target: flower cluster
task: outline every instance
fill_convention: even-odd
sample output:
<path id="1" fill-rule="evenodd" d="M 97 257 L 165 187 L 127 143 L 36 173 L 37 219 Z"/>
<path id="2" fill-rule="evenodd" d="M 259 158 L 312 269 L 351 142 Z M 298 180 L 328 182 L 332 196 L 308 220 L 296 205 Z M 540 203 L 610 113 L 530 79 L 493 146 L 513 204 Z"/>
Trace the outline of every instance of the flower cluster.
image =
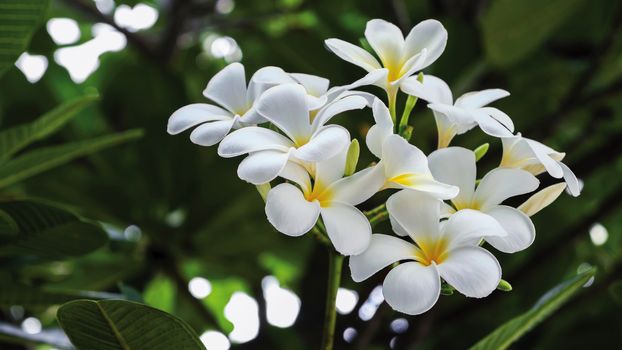
<path id="1" fill-rule="evenodd" d="M 420 73 L 441 55 L 447 43 L 447 32 L 439 21 L 427 20 L 415 26 L 405 38 L 396 25 L 375 18 L 367 23 L 365 35 L 370 51 L 338 39 L 326 39 L 327 48 L 341 58 L 366 70 L 367 74 L 352 84 L 329 88 L 329 81 L 322 77 L 285 71 L 276 67 L 265 67 L 256 72 L 247 84 L 243 65 L 236 63 L 230 64 L 211 79 L 203 93 L 216 104 L 191 104 L 178 109 L 169 119 L 168 133 L 176 134 L 192 128 L 191 141 L 204 147 L 218 144 L 218 154 L 223 157 L 245 156 L 237 170 L 239 177 L 265 191 L 265 211 L 268 221 L 279 231 L 290 236 L 300 236 L 314 229 L 328 238 L 337 252 L 350 257 L 350 268 L 354 281 L 362 281 L 388 266 L 393 266 L 383 282 L 385 300 L 395 309 L 408 314 L 421 314 L 435 305 L 444 282 L 465 296 L 480 298 L 489 295 L 501 281 L 501 268 L 495 256 L 481 246 L 485 243 L 506 254 L 525 250 L 535 239 L 535 229 L 530 217 L 556 199 L 566 187 L 573 196 L 579 195 L 581 184 L 562 160 L 565 155 L 514 132 L 513 122 L 507 114 L 489 104 L 510 94 L 506 90 L 496 89 L 469 92 L 455 99 L 448 85 L 438 77 Z M 499 166 L 478 179 L 475 165 L 484 152 L 450 145 L 453 138 L 475 128 L 502 141 L 503 153 Z M 375 123 L 366 134 L 366 147 L 379 160 L 356 172 L 359 154 L 358 141 L 352 140 L 348 130 L 331 122 L 334 116 L 350 111 L 369 107 Z M 433 113 L 438 131 L 438 149 L 427 156 L 409 141 L 412 128 L 407 122 L 416 100 L 424 100 Z M 385 212 L 396 235 L 372 234 L 371 218 L 356 207 L 384 189 L 394 192 L 375 212 Z M 502 204 L 508 198 L 536 191 L 540 183 L 535 176 L 545 172 L 565 181 L 541 190 L 517 208 Z M 386 92 L 388 106 L 378 97 L 355 89 L 368 85 L 380 87 Z M 402 117 L 398 120 L 396 110 L 397 96 L 400 91 L 409 96 Z"/>

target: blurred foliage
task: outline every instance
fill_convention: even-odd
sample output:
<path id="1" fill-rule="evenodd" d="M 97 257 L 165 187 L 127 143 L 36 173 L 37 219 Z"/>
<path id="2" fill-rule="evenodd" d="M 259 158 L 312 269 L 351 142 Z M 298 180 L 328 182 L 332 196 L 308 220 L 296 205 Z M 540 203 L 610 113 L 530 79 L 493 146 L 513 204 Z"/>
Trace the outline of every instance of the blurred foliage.
<path id="1" fill-rule="evenodd" d="M 574 277 L 584 262 L 599 268 L 593 284 L 514 344 L 516 348 L 543 349 L 622 348 L 622 220 L 621 141 L 622 133 L 622 5 L 617 1 L 548 0 L 330 1 L 291 0 L 235 1 L 232 13 L 219 13 L 214 0 L 115 1 L 116 5 L 146 3 L 159 9 L 159 18 L 151 29 L 135 32 L 126 31 L 127 48 L 99 56 L 99 68 L 79 85 L 54 58 L 57 47 L 41 22 L 28 45 L 28 53 L 45 56 L 50 64 L 41 80 L 32 85 L 14 65 L 0 78 L 0 130 L 22 130 L 33 138 L 0 167 L 0 210 L 0 243 L 45 232 L 47 249 L 20 243 L 18 254 L 0 256 L 0 337 L 0 349 L 22 349 L 34 343 L 67 344 L 54 317 L 59 304 L 76 299 L 130 299 L 173 314 L 199 334 L 211 328 L 229 332 L 233 327 L 222 311 L 233 293 L 240 290 L 256 298 L 260 308 L 260 331 L 257 339 L 233 348 L 260 349 L 315 349 L 320 341 L 327 261 L 326 252 L 309 237 L 293 238 L 277 233 L 266 221 L 262 201 L 255 188 L 236 179 L 237 159 L 220 159 L 214 149 L 192 145 L 186 135 L 167 136 L 165 123 L 172 112 L 185 104 L 204 101 L 201 92 L 210 77 L 227 63 L 209 52 L 214 36 L 230 36 L 240 45 L 247 74 L 267 65 L 328 77 L 333 85 L 344 85 L 362 76 L 363 72 L 323 49 L 323 40 L 333 36 L 358 44 L 368 19 L 385 18 L 407 30 L 422 19 L 436 18 L 446 26 L 450 38 L 444 55 L 424 73 L 436 74 L 450 83 L 456 96 L 470 90 L 499 87 L 513 94 L 497 104 L 513 118 L 518 130 L 567 154 L 566 162 L 586 184 L 581 198 L 565 196 L 533 218 L 539 235 L 531 248 L 514 255 L 497 254 L 513 290 L 477 300 L 467 299 L 456 293 L 442 298 L 432 311 L 418 317 L 406 317 L 382 306 L 370 321 L 362 321 L 356 312 L 383 278 L 382 273 L 360 285 L 352 282 L 345 271 L 342 286 L 359 292 L 356 311 L 337 317 L 337 349 L 384 349 L 392 341 L 396 349 L 449 349 L 469 347 L 505 322 L 527 311 L 539 297 L 562 280 Z M 273 275 L 302 298 L 302 310 L 293 328 L 281 329 L 267 324 L 261 282 L 265 275 Z M 99 12 L 91 0 L 54 0 L 45 18 L 68 17 L 77 20 L 82 33 L 77 45 L 91 40 L 93 23 L 115 24 L 112 15 Z M 420 102 L 414 107 L 412 141 L 428 153 L 437 143 L 432 115 Z M 455 138 L 455 143 L 474 149 L 488 141 L 491 145 L 477 167 L 485 172 L 499 163 L 501 144 L 475 132 Z M 35 126 L 41 115 L 96 93 L 101 97 L 50 126 L 48 133 Z M 373 121 L 368 109 L 339 118 L 360 141 Z M 63 211 L 53 221 L 28 228 L 18 220 L 20 211 Z M 209 279 L 213 291 L 203 301 L 192 297 L 186 285 L 196 275 Z M 34 1 L 0 1 L 0 58 L 5 59 L 2 35 L 14 15 L 6 6 Z M 45 332 L 31 336 L 18 329 L 22 319 L 34 315 L 42 321 Z M 608 229 L 609 239 L 598 247 L 590 241 L 589 228 L 598 221 Z M 398 316 L 410 321 L 406 333 L 397 334 L 388 326 Z M 340 336 L 348 326 L 357 329 L 358 335 L 350 345 Z M 362 146 L 359 169 L 373 159 Z M 145 135 L 136 141 L 115 145 L 138 136 L 132 129 L 142 129 Z M 23 305 L 25 315 L 13 313 L 10 305 Z M 374 208 L 386 194 L 379 194 L 365 209 Z M 90 229 L 66 230 L 66 225 L 87 225 Z M 383 222 L 375 231 L 388 232 L 389 226 Z M 19 169 L 40 169 L 21 176 Z M 545 187 L 553 182 L 545 176 L 540 178 Z M 83 249 L 79 254 L 70 254 L 75 247 Z"/>

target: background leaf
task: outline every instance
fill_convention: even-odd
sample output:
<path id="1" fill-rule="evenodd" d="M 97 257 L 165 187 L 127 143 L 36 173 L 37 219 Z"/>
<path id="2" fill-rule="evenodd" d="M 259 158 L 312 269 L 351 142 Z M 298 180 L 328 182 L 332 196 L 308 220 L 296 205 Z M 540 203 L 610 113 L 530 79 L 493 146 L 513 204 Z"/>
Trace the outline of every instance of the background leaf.
<path id="1" fill-rule="evenodd" d="M 549 38 L 559 26 L 563 24 L 586 0 L 550 0 L 546 1 L 532 0 L 523 0 L 519 1 L 509 0 L 498 0 L 492 2 L 490 9 L 485 15 L 482 23 L 485 49 L 487 57 L 492 63 L 501 66 L 507 66 L 522 60 L 540 46 L 542 42 Z M 526 21 L 530 25 L 524 25 Z"/>
<path id="2" fill-rule="evenodd" d="M 80 349 L 114 350 L 119 349 L 125 350 L 129 349 L 138 350 L 145 349 L 153 350 L 176 349 L 205 349 L 195 332 L 181 320 L 160 310 L 132 302 L 116 300 L 95 301 L 85 300 L 80 300 L 67 303 L 60 308 L 57 313 L 58 321 L 69 337 L 74 345 Z"/>
<path id="3" fill-rule="evenodd" d="M 489 350 L 506 349 L 514 342 L 538 324 L 551 315 L 580 290 L 589 281 L 593 278 L 596 272 L 596 268 L 591 268 L 560 284 L 548 292 L 527 312 L 507 322 L 472 347 L 471 350 Z"/>
<path id="4" fill-rule="evenodd" d="M 11 201 L 9 202 L 0 202 L 0 209 L 6 212 L 17 223 L 19 230 L 18 235 L 0 246 L 0 255 L 21 255 L 34 256 L 47 259 L 60 259 L 87 254 L 107 243 L 107 235 L 99 226 L 81 221 L 74 215 L 61 209 L 45 204 L 27 201 Z"/>
<path id="5" fill-rule="evenodd" d="M 125 132 L 113 135 L 104 136 L 94 139 L 70 143 L 59 146 L 53 146 L 34 150 L 17 157 L 5 163 L 0 169 L 0 187 L 5 187 L 27 178 L 35 175 L 79 157 L 91 154 L 100 150 L 120 144 L 131 140 L 136 139 L 142 135 L 141 130 L 132 130 Z"/>
<path id="6" fill-rule="evenodd" d="M 31 123 L 14 127 L 0 132 L 0 160 L 5 160 L 18 151 L 30 144 L 44 138 L 57 130 L 68 122 L 79 112 L 98 99 L 98 95 L 89 95 L 72 100 L 61 105 Z"/>
<path id="7" fill-rule="evenodd" d="M 11 66 L 22 52 L 26 49 L 34 30 L 38 27 L 46 12 L 49 0 L 3 0 L 0 4 L 0 76 Z"/>

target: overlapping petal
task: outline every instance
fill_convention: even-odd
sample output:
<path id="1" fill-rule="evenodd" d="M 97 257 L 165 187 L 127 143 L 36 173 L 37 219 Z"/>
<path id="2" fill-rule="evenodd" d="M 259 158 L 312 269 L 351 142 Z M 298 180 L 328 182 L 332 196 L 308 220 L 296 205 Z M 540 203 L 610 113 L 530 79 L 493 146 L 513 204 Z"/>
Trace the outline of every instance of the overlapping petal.
<path id="1" fill-rule="evenodd" d="M 501 268 L 496 258 L 490 253 L 482 248 L 474 246 L 465 246 L 451 251 L 446 259 L 443 263 L 438 265 L 438 270 L 440 275 L 444 280 L 461 293 L 468 297 L 481 298 L 489 295 L 495 290 L 501 278 Z"/>
<path id="2" fill-rule="evenodd" d="M 271 189 L 267 194 L 265 211 L 269 222 L 279 231 L 290 236 L 299 236 L 309 231 L 316 223 L 320 213 L 320 204 L 316 201 L 310 202 L 305 199 L 302 193 L 296 186 L 287 183 L 283 183 Z"/>
<path id="3" fill-rule="evenodd" d="M 362 253 L 369 245 L 371 237 L 371 226 L 366 216 L 358 209 L 347 203 L 332 201 L 330 206 L 321 208 L 321 215 L 328 235 L 334 247 L 340 254 L 347 255 L 354 255 Z"/>
<path id="4" fill-rule="evenodd" d="M 397 266 L 388 273 L 383 284 L 383 295 L 388 304 L 395 310 L 411 315 L 417 315 L 428 311 L 436 302 L 440 295 L 440 280 L 439 271 L 436 265 L 425 266 L 417 262 L 407 262 Z"/>

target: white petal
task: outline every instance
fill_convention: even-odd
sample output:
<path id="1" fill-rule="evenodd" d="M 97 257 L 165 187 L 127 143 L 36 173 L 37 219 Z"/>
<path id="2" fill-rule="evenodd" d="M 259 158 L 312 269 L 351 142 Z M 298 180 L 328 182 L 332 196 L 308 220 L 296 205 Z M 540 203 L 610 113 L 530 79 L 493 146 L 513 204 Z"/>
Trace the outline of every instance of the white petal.
<path id="1" fill-rule="evenodd" d="M 379 271 L 393 263 L 402 260 L 415 260 L 414 252 L 418 249 L 412 244 L 402 239 L 387 235 L 381 234 L 372 234 L 369 247 L 361 254 L 350 257 L 349 262 L 352 278 L 356 282 L 360 282 L 370 277 Z"/>
<path id="2" fill-rule="evenodd" d="M 443 183 L 451 185 L 458 186 L 460 190 L 459 194 L 451 200 L 459 207 L 463 205 L 467 205 L 471 202 L 474 191 L 476 178 L 476 162 L 474 152 L 465 148 L 459 147 L 450 147 L 435 151 L 429 155 L 428 159 L 430 169 L 435 179 Z"/>
<path id="3" fill-rule="evenodd" d="M 557 152 L 545 145 L 537 141 L 525 138 L 522 138 L 522 141 L 526 143 L 532 151 L 534 155 L 538 160 L 545 168 L 548 173 L 552 176 L 556 178 L 563 178 L 564 172 L 560 164 L 552 155 L 558 156 L 560 152 Z"/>
<path id="4" fill-rule="evenodd" d="M 403 81 L 400 86 L 402 91 L 410 95 L 415 96 L 430 103 L 437 104 L 453 105 L 453 98 L 452 93 L 448 85 L 444 81 L 437 77 L 430 75 L 424 75 L 423 82 L 419 82 L 418 77 L 414 76 L 408 78 Z"/>
<path id="5" fill-rule="evenodd" d="M 389 213 L 389 219 L 391 226 L 393 232 L 399 236 L 404 237 L 409 235 L 405 228 Z"/>
<path id="6" fill-rule="evenodd" d="M 246 127 L 237 130 L 228 135 L 220 144 L 218 148 L 218 154 L 222 157 L 233 157 L 252 152 L 264 150 L 278 150 L 286 153 L 293 144 L 291 141 L 282 135 L 272 130 L 261 127 Z"/>
<path id="7" fill-rule="evenodd" d="M 239 164 L 237 172 L 238 176 L 243 180 L 251 183 L 257 185 L 263 184 L 271 181 L 275 179 L 283 169 L 288 161 L 289 155 L 287 152 L 283 152 L 270 150 L 251 153 Z"/>
<path id="8" fill-rule="evenodd" d="M 347 156 L 348 146 L 341 151 L 332 157 L 328 159 L 321 161 L 315 163 L 315 175 L 314 177 L 316 182 L 321 183 L 325 186 L 327 186 L 333 183 L 344 176 L 345 166 Z"/>
<path id="9" fill-rule="evenodd" d="M 428 162 L 424 153 L 415 146 L 409 143 L 399 135 L 392 134 L 386 137 L 382 149 L 382 161 L 385 167 L 385 173 L 388 178 L 391 178 L 406 174 L 425 174 L 429 173 Z"/>
<path id="10" fill-rule="evenodd" d="M 451 251 L 445 261 L 438 265 L 440 276 L 458 291 L 468 297 L 481 298 L 489 295 L 495 290 L 501 278 L 501 268 L 496 258 L 490 253 L 484 249 L 479 247 L 462 247 Z"/>
<path id="11" fill-rule="evenodd" d="M 474 196 L 474 200 L 478 205 L 482 209 L 497 205 L 501 203 L 505 200 L 511 197 L 531 192 L 537 189 L 539 185 L 538 179 L 530 173 L 524 170 L 518 169 L 512 169 L 498 168 L 492 170 L 484 176 L 477 188 Z"/>
<path id="12" fill-rule="evenodd" d="M 347 90 L 355 89 L 362 86 L 375 85 L 379 85 L 384 86 L 384 83 L 387 81 L 388 71 L 386 68 L 378 68 L 380 69 L 375 69 L 366 74 L 364 77 L 350 84 L 342 86 L 336 86 L 328 90 L 326 94 L 328 101 L 331 101 L 338 97 L 342 94 L 347 93 L 355 93 L 360 95 L 364 97 L 369 96 L 372 98 L 368 98 L 368 104 L 372 104 L 374 99 L 373 95 L 364 93 L 359 91 L 352 91 L 348 92 Z"/>
<path id="13" fill-rule="evenodd" d="M 306 139 L 311 135 L 311 127 L 306 99 L 306 92 L 304 88 L 297 84 L 284 84 L 271 88 L 262 94 L 260 99 L 256 102 L 255 107 L 258 113 L 278 127 L 293 140 Z"/>
<path id="14" fill-rule="evenodd" d="M 485 113 L 480 110 L 474 110 L 476 111 L 471 111 L 475 117 L 475 121 L 479 126 L 482 131 L 491 136 L 496 137 L 507 137 L 513 135 L 510 131 L 498 121 L 486 113 Z"/>
<path id="15" fill-rule="evenodd" d="M 440 279 L 436 264 L 425 266 L 417 262 L 406 262 L 392 269 L 387 275 L 383 284 L 383 294 L 386 301 L 394 310 L 411 315 L 417 315 L 425 312 L 432 308 L 437 301 L 440 295 Z"/>
<path id="16" fill-rule="evenodd" d="M 411 57 L 422 51 L 424 48 L 427 49 L 427 55 L 425 63 L 422 69 L 428 66 L 437 60 L 443 52 L 446 46 L 448 33 L 440 22 L 435 20 L 426 20 L 419 23 L 414 27 L 412 29 L 405 39 L 405 45 L 403 53 L 404 57 Z"/>
<path id="17" fill-rule="evenodd" d="M 465 109 L 449 105 L 432 103 L 428 105 L 428 108 L 432 109 L 433 111 L 441 113 L 449 118 L 456 129 L 457 134 L 461 134 L 469 130 L 476 125 L 476 116 L 472 112 Z"/>
<path id="18" fill-rule="evenodd" d="M 333 116 L 337 115 L 346 111 L 357 109 L 361 109 L 367 106 L 367 100 L 360 96 L 354 95 L 350 95 L 333 101 L 327 104 L 318 112 L 313 121 L 312 126 L 313 130 L 316 130 L 320 127 L 326 124 Z"/>
<path id="19" fill-rule="evenodd" d="M 324 95 L 327 91 L 329 86 L 329 80 L 325 78 L 313 75 L 306 74 L 300 73 L 290 73 L 290 76 L 293 78 L 305 88 L 308 94 L 317 97 Z"/>
<path id="20" fill-rule="evenodd" d="M 414 190 L 424 192 L 436 198 L 443 200 L 454 199 L 459 192 L 459 188 L 456 186 L 445 184 L 435 180 L 430 176 L 426 177 L 415 177 L 411 178 L 405 182 L 396 183 L 392 182 L 386 187 L 391 188 L 396 188 Z"/>
<path id="21" fill-rule="evenodd" d="M 246 97 L 247 91 L 244 67 L 241 63 L 232 63 L 216 74 L 209 82 L 206 88 L 203 92 L 203 95 L 211 100 L 216 102 L 226 108 L 231 112 L 237 114 L 243 114 L 248 108 Z"/>
<path id="22" fill-rule="evenodd" d="M 386 202 L 386 207 L 389 213 L 398 224 L 416 241 L 422 241 L 428 238 L 435 239 L 439 236 L 440 202 L 439 200 L 427 194 L 415 191 L 403 190 L 392 195 Z"/>
<path id="23" fill-rule="evenodd" d="M 489 115 L 500 123 L 507 128 L 510 132 L 514 132 L 514 125 L 512 120 L 507 114 L 496 108 L 492 107 L 484 107 L 479 109 L 480 111 L 484 112 Z"/>
<path id="24" fill-rule="evenodd" d="M 404 45 L 404 40 L 402 32 L 398 27 L 391 23 L 381 19 L 373 19 L 369 21 L 368 20 L 365 31 L 365 36 L 368 42 L 383 63 L 384 66 L 390 69 L 395 68 L 399 69 L 402 57 L 402 52 Z"/>
<path id="25" fill-rule="evenodd" d="M 579 181 L 575 175 L 568 166 L 561 162 L 558 162 L 561 167 L 563 171 L 563 177 L 568 186 L 569 191 L 572 196 L 576 197 L 580 195 L 582 187 Z"/>
<path id="26" fill-rule="evenodd" d="M 261 94 L 270 88 L 280 84 L 295 83 L 296 81 L 289 76 L 284 70 L 278 67 L 271 66 L 267 66 L 256 71 L 250 79 L 247 95 L 247 102 L 252 103 L 261 96 Z"/>
<path id="27" fill-rule="evenodd" d="M 554 185 L 549 186 L 541 190 L 532 196 L 526 201 L 517 208 L 526 214 L 529 216 L 533 216 L 541 210 L 549 205 L 557 199 L 563 192 L 566 187 L 566 183 L 562 182 Z"/>
<path id="28" fill-rule="evenodd" d="M 449 249 L 466 245 L 477 245 L 481 238 L 493 236 L 506 236 L 507 233 L 497 220 L 491 216 L 476 210 L 467 209 L 463 209 L 450 216 L 442 230 L 442 235 L 448 239 Z"/>
<path id="29" fill-rule="evenodd" d="M 339 39 L 334 39 L 333 38 L 325 40 L 325 44 L 328 48 L 332 52 L 342 59 L 358 66 L 370 72 L 376 69 L 382 68 L 376 59 L 367 51 L 357 46 Z"/>
<path id="30" fill-rule="evenodd" d="M 205 123 L 201 125 L 194 129 L 190 135 L 190 140 L 194 143 L 203 146 L 211 146 L 221 141 L 228 134 L 232 127 L 234 123 L 234 119 L 229 119 L 227 120 L 223 120 Z"/>
<path id="31" fill-rule="evenodd" d="M 496 219 L 507 232 L 507 236 L 498 237 L 490 236 L 485 240 L 498 250 L 507 253 L 514 253 L 525 249 L 531 245 L 535 238 L 535 228 L 529 217 L 519 210 L 508 206 L 497 206 L 487 211 L 487 214 Z"/>
<path id="32" fill-rule="evenodd" d="M 375 98 L 373 105 L 373 115 L 375 123 L 368 131 L 366 138 L 366 144 L 369 149 L 376 157 L 381 158 L 382 154 L 382 145 L 387 136 L 393 134 L 394 125 L 391 118 L 389 110 L 380 99 Z"/>
<path id="33" fill-rule="evenodd" d="M 312 189 L 310 177 L 306 169 L 300 165 L 293 162 L 289 161 L 278 175 L 283 178 L 294 182 L 300 186 L 306 192 L 310 192 Z"/>
<path id="34" fill-rule="evenodd" d="M 408 59 L 401 67 L 399 71 L 399 77 L 391 82 L 391 86 L 400 86 L 403 81 L 407 78 L 411 76 L 415 73 L 423 69 L 425 66 L 427 58 L 427 49 L 423 49 L 420 53 Z"/>
<path id="35" fill-rule="evenodd" d="M 371 227 L 369 222 L 365 215 L 352 205 L 333 201 L 330 206 L 321 208 L 320 212 L 329 237 L 336 250 L 343 255 L 353 255 L 360 254 L 368 248 L 371 237 Z"/>
<path id="36" fill-rule="evenodd" d="M 364 169 L 349 176 L 339 180 L 332 185 L 331 188 L 335 200 L 356 205 L 357 205 L 367 200 L 380 190 L 383 185 L 385 180 L 382 167 L 377 165 L 376 166 Z"/>
<path id="37" fill-rule="evenodd" d="M 510 93 L 504 90 L 500 89 L 489 89 L 485 90 L 466 93 L 457 99 L 455 103 L 456 106 L 465 108 L 472 109 L 480 108 L 489 104 L 501 98 L 506 97 L 510 95 Z"/>
<path id="38" fill-rule="evenodd" d="M 167 131 L 169 134 L 174 135 L 182 132 L 192 127 L 205 122 L 212 121 L 232 119 L 233 117 L 231 113 L 219 107 L 213 105 L 197 103 L 184 106 L 175 111 L 168 120 Z"/>
<path id="39" fill-rule="evenodd" d="M 290 236 L 299 236 L 311 230 L 317 221 L 320 211 L 320 206 L 317 201 L 309 202 L 305 199 L 301 191 L 292 184 L 284 183 L 272 188 L 267 195 L 265 211 L 269 222 L 279 231 Z"/>
<path id="40" fill-rule="evenodd" d="M 295 150 L 294 155 L 298 158 L 305 161 L 314 162 L 331 158 L 348 146 L 350 141 L 350 135 L 346 129 L 337 125 L 329 125 L 321 128 L 312 136 L 308 143 L 307 143 Z"/>

